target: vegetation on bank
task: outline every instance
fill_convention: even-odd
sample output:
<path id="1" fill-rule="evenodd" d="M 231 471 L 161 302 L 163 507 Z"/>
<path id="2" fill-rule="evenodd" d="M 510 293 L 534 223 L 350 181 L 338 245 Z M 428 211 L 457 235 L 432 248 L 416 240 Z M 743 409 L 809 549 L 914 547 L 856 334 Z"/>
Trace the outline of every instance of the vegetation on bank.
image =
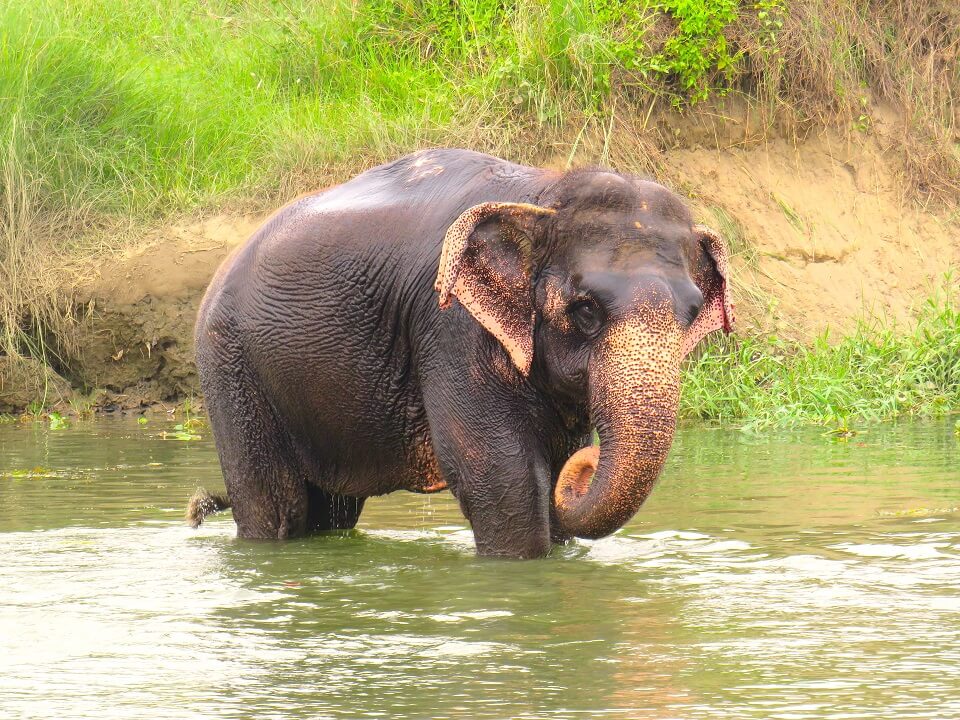
<path id="1" fill-rule="evenodd" d="M 812 422 L 843 429 L 849 423 L 874 422 L 906 416 L 936 416 L 960 412 L 960 279 L 948 273 L 941 288 L 922 304 L 914 327 L 900 328 L 879 320 L 861 320 L 854 332 L 831 344 L 826 333 L 809 346 L 772 337 L 731 337 L 711 341 L 704 350 L 688 363 L 681 403 L 681 417 L 730 422 L 746 428 L 795 425 Z"/>
<path id="2" fill-rule="evenodd" d="M 868 134 L 878 108 L 889 105 L 904 121 L 896 146 L 909 182 L 920 192 L 946 198 L 960 191 L 957 102 L 960 91 L 960 7 L 952 0 L 557 0 L 266 0 L 7 0 L 0 9 L 0 357 L 70 355 L 70 326 L 78 310 L 71 305 L 63 266 L 80 255 L 97 253 L 107 230 L 231 202 L 247 208 L 269 205 L 309 187 L 348 176 L 361 167 L 424 145 L 456 143 L 535 163 L 557 156 L 613 163 L 625 170 L 654 170 L 659 149 L 676 138 L 662 137 L 656 119 L 666 112 L 715 114 L 723 96 L 746 102 L 773 133 L 797 134 L 829 124 Z M 700 365 L 729 358 L 727 371 L 760 388 L 779 357 L 811 352 L 748 339 L 701 358 Z M 730 417 L 734 407 L 762 407 L 746 394 L 700 406 L 691 414 Z M 769 355 L 769 365 L 752 359 Z"/>

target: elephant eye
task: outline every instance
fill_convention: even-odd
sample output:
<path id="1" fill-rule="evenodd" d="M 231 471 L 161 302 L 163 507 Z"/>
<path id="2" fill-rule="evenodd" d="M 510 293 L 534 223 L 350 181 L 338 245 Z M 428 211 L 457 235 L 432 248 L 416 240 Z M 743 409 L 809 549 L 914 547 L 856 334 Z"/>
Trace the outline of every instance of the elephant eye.
<path id="1" fill-rule="evenodd" d="M 602 311 L 593 300 L 578 300 L 571 304 L 568 310 L 568 313 L 576 326 L 583 334 L 589 337 L 594 335 L 601 329 L 604 319 Z"/>

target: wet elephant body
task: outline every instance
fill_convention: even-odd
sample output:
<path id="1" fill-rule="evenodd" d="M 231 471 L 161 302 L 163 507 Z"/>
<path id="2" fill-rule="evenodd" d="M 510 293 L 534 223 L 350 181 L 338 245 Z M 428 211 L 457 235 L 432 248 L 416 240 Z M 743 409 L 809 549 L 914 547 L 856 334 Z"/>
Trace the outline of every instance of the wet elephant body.
<path id="1" fill-rule="evenodd" d="M 560 173 L 517 165 L 465 150 L 431 150 L 372 169 L 341 185 L 298 200 L 279 211 L 221 267 L 207 291 L 197 323 L 197 355 L 203 389 L 240 537 L 281 538 L 355 525 L 366 497 L 402 490 L 429 492 L 450 488 L 471 522 L 480 554 L 535 557 L 569 536 L 599 537 L 612 531 L 632 516 L 652 487 L 673 437 L 681 357 L 708 331 L 730 325 L 723 245 L 713 232 L 694 226 L 683 203 L 659 185 L 599 169 Z M 588 448 L 594 425 L 604 451 Z"/>

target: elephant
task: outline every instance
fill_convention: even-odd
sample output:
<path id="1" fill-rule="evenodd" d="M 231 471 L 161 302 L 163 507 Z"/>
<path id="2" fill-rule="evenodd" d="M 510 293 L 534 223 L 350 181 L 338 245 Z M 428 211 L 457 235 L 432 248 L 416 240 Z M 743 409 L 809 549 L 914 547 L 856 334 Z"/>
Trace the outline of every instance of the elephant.
<path id="1" fill-rule="evenodd" d="M 430 494 L 449 488 L 472 528 L 478 555 L 536 559 L 572 537 L 599 538 L 618 530 L 637 512 L 656 482 L 675 436 L 683 357 L 711 330 L 731 331 L 733 316 L 727 279 L 728 250 L 717 233 L 692 221 L 689 209 L 676 195 L 657 182 L 599 167 L 559 171 L 525 166 L 464 149 L 429 149 L 370 169 L 344 183 L 300 198 L 277 211 L 216 271 L 199 308 L 195 339 L 200 380 L 228 497 L 200 494 L 191 502 L 188 517 L 196 527 L 208 513 L 232 507 L 240 538 L 282 539 L 356 526 L 366 498 L 401 490 Z"/>

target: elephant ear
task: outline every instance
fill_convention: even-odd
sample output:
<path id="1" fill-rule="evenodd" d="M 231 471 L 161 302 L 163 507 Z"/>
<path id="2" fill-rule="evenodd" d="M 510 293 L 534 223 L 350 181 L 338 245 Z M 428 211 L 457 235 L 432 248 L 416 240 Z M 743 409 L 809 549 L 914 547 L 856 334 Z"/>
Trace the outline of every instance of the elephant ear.
<path id="1" fill-rule="evenodd" d="M 694 230 L 708 259 L 707 263 L 702 263 L 697 276 L 693 278 L 705 299 L 698 316 L 687 331 L 682 346 L 683 357 L 689 353 L 708 333 L 721 329 L 726 333 L 731 333 L 734 320 L 733 304 L 730 299 L 730 292 L 728 280 L 728 255 L 726 245 L 718 233 L 708 227 L 697 225 Z"/>
<path id="2" fill-rule="evenodd" d="M 456 297 L 474 318 L 501 343 L 520 372 L 526 376 L 532 364 L 535 314 L 531 290 L 531 240 L 537 220 L 554 213 L 552 209 L 522 203 L 488 202 L 471 207 L 460 215 L 449 228 L 445 235 L 435 287 L 441 308 L 450 307 L 451 295 Z"/>

